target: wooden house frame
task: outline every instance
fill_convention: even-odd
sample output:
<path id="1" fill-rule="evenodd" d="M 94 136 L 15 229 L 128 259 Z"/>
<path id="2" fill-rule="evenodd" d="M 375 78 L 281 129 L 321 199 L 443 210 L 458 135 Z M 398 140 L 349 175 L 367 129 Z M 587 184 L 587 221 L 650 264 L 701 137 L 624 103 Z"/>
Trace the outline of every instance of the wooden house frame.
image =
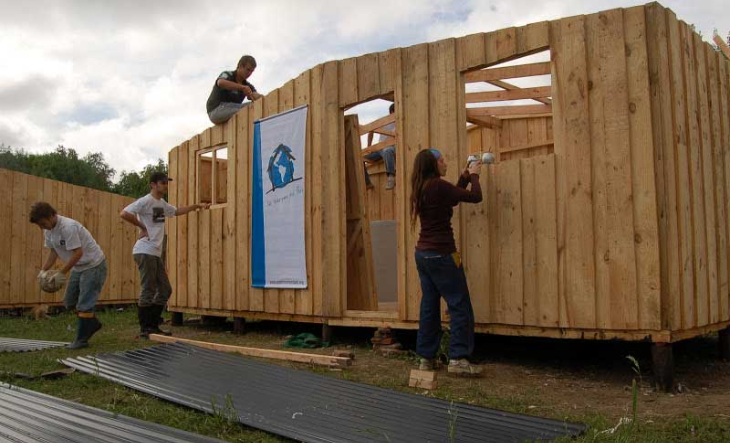
<path id="1" fill-rule="evenodd" d="M 419 149 L 440 148 L 451 166 L 447 178 L 454 182 L 469 153 L 493 151 L 498 161 L 482 170 L 483 203 L 459 205 L 452 222 L 464 261 L 479 332 L 540 337 L 642 340 L 666 344 L 730 326 L 728 192 L 730 188 L 730 63 L 668 9 L 653 3 L 416 45 L 317 65 L 245 108 L 226 123 L 211 128 L 170 150 L 170 201 L 177 205 L 196 203 L 197 174 L 192 166 L 198 151 L 227 145 L 227 204 L 169 222 L 170 275 L 174 290 L 169 309 L 183 313 L 322 323 L 327 325 L 418 328 L 420 286 L 412 255 L 418 231 L 409 229 L 409 169 Z M 253 289 L 250 283 L 251 163 L 254 120 L 308 104 L 306 175 L 306 248 L 308 289 Z M 346 110 L 377 97 L 395 102 L 397 181 L 395 191 L 383 191 L 382 182 L 366 193 L 363 183 L 359 135 L 382 126 L 383 121 L 360 127 L 355 116 L 344 116 Z M 378 311 L 369 257 L 369 221 L 384 218 L 397 220 L 398 307 Z M 550 73 L 550 87 L 519 88 L 503 79 Z M 515 99 L 535 99 L 535 105 L 473 109 L 467 103 Z M 493 66 L 549 50 L 550 61 L 520 66 Z M 491 82 L 502 90 L 469 94 L 464 87 L 469 82 Z"/>

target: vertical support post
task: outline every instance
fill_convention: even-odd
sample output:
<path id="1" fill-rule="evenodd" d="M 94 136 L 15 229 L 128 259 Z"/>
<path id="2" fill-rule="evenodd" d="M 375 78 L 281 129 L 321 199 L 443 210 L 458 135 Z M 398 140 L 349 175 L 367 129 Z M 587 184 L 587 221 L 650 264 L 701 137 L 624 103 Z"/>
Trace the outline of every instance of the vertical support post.
<path id="1" fill-rule="evenodd" d="M 182 326 L 183 324 L 183 313 L 181 312 L 172 312 L 171 315 L 171 325 L 174 326 Z"/>
<path id="2" fill-rule="evenodd" d="M 333 330 L 332 326 L 326 323 L 323 323 L 322 328 L 322 335 L 321 339 L 323 343 L 324 344 L 322 345 L 331 343 Z"/>
<path id="3" fill-rule="evenodd" d="M 719 340 L 718 344 L 719 348 L 719 355 L 721 359 L 726 361 L 730 361 L 730 327 L 728 327 L 719 331 Z"/>
<path id="4" fill-rule="evenodd" d="M 673 351 L 673 345 L 670 343 L 652 343 L 652 348 L 651 350 L 655 385 L 657 389 L 666 392 L 670 392 L 673 390 L 674 374 Z"/>
<path id="5" fill-rule="evenodd" d="M 245 318 L 241 317 L 234 317 L 233 321 L 234 319 L 233 333 L 237 335 L 243 335 L 245 332 L 245 322 L 246 322 Z"/>

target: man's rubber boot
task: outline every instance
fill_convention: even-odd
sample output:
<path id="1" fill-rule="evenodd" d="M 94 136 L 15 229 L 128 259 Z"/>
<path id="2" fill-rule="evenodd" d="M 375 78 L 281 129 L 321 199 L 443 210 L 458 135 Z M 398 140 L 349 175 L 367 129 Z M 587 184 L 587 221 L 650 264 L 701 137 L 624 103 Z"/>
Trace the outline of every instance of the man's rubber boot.
<path id="1" fill-rule="evenodd" d="M 88 342 L 91 337 L 102 328 L 101 322 L 95 317 L 93 312 L 89 313 L 85 312 L 78 312 L 77 329 L 77 336 L 74 342 L 66 346 L 66 348 L 71 350 L 80 349 L 88 347 Z"/>
<path id="2" fill-rule="evenodd" d="M 138 306 L 138 317 L 140 328 L 140 333 L 139 337 L 142 339 L 149 339 L 150 312 L 152 308 L 151 306 Z"/>
<path id="3" fill-rule="evenodd" d="M 162 312 L 164 309 L 164 305 L 153 305 L 149 307 L 150 311 L 150 321 L 148 327 L 148 333 L 158 334 L 167 336 L 171 336 L 173 334 L 169 331 L 166 331 L 159 328 L 160 322 L 162 318 Z"/>

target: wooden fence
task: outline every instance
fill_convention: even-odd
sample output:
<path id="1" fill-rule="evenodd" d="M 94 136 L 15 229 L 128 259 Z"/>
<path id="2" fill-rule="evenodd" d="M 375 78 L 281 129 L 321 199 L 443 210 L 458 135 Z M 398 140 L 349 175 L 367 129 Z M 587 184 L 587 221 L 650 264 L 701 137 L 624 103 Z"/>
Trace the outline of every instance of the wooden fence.
<path id="1" fill-rule="evenodd" d="M 29 209 L 35 201 L 47 201 L 62 215 L 75 219 L 84 225 L 100 245 L 106 257 L 109 270 L 105 285 L 98 303 L 134 303 L 138 297 L 138 273 L 132 257 L 132 247 L 137 238 L 134 227 L 121 221 L 119 214 L 124 207 L 133 201 L 131 198 L 11 171 L 0 168 L 0 237 L 7 240 L 6 261 L 0 268 L 0 309 L 26 307 L 42 304 L 56 305 L 62 303 L 63 290 L 51 295 L 40 291 L 37 281 L 37 275 L 48 253 L 45 248 L 41 229 L 29 222 Z"/>

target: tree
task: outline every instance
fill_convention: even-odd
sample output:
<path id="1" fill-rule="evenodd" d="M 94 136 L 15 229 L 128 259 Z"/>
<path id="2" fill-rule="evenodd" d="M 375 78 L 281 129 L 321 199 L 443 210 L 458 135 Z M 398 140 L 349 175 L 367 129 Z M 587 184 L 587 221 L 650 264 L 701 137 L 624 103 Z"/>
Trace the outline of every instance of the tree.
<path id="1" fill-rule="evenodd" d="M 121 175 L 119 182 L 114 185 L 113 192 L 130 197 L 137 198 L 144 196 L 149 192 L 149 179 L 154 172 L 163 172 L 167 173 L 167 164 L 161 159 L 155 164 L 150 164 L 146 166 L 139 172 L 129 171 L 131 172 L 123 171 Z"/>
<path id="2" fill-rule="evenodd" d="M 108 165 L 101 153 L 90 153 L 83 157 L 79 157 L 78 153 L 72 148 L 66 148 L 60 144 L 53 152 L 38 154 L 33 154 L 20 149 L 14 149 L 3 144 L 0 147 L 0 167 L 32 175 L 61 181 L 104 191 L 111 191 L 113 184 L 112 179 L 116 171 Z"/>

